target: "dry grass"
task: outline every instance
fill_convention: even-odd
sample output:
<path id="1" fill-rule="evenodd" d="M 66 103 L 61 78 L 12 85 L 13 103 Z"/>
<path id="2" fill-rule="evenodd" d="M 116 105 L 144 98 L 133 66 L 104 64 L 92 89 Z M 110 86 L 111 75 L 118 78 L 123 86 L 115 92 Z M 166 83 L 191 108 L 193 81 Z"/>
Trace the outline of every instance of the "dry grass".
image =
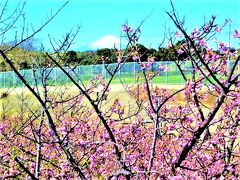
<path id="1" fill-rule="evenodd" d="M 148 98 L 146 92 L 142 87 L 138 88 L 135 86 L 130 87 L 128 91 L 121 85 L 111 85 L 110 89 L 110 93 L 108 94 L 107 101 L 104 102 L 103 108 L 109 108 L 113 103 L 116 98 L 125 106 L 129 106 L 133 107 L 136 106 L 136 100 L 140 100 L 144 103 L 148 101 Z M 22 107 L 21 95 L 25 98 L 25 103 L 30 105 L 31 107 L 35 107 L 40 106 L 36 99 L 27 89 L 20 88 L 16 88 L 10 91 L 6 89 L 0 89 L 0 94 L 3 94 L 5 92 L 11 92 L 7 96 L 0 99 L 0 115 L 4 111 L 8 111 L 7 114 L 12 115 L 18 113 Z M 49 92 L 59 92 L 66 93 L 66 96 L 75 94 L 79 92 L 76 87 L 51 87 Z M 183 87 L 182 85 L 158 85 L 159 90 L 166 89 L 170 94 Z M 185 97 L 183 93 L 179 93 L 174 96 L 175 101 L 176 105 L 185 105 L 186 101 Z M 208 94 L 207 93 L 206 100 L 202 102 L 205 105 L 212 107 L 215 103 L 216 97 Z M 27 112 L 27 107 L 26 110 Z"/>

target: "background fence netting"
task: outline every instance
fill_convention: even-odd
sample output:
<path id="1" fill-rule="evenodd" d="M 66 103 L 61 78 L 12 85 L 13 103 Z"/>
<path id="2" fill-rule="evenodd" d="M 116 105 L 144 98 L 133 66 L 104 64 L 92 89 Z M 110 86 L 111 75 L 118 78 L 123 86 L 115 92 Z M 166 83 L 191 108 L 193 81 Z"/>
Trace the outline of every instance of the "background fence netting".
<path id="1" fill-rule="evenodd" d="M 47 85 L 63 85 L 71 82 L 69 79 L 59 68 L 55 67 L 46 69 L 45 74 L 43 74 L 43 70 L 41 68 L 37 69 L 33 69 L 21 70 L 19 71 L 25 78 L 30 85 L 36 84 L 41 85 L 42 77 L 47 76 Z M 170 61 L 163 61 L 161 62 L 154 62 L 150 70 L 154 72 L 158 72 L 159 70 L 160 74 L 156 80 L 157 83 L 166 84 L 184 84 L 184 81 L 179 71 L 174 62 Z M 65 70 L 70 73 L 71 76 L 77 81 L 87 82 L 89 80 L 93 78 L 97 75 L 101 75 L 106 79 L 110 78 L 110 74 L 106 69 L 104 64 L 100 64 L 98 65 L 80 65 L 73 68 L 68 67 L 64 67 Z M 122 82 L 133 82 L 134 78 L 136 78 L 142 71 L 141 67 L 135 62 L 130 62 L 124 64 L 122 68 L 116 73 L 115 79 L 122 79 L 121 83 Z M 15 74 L 13 71 L 8 71 L 6 72 L 0 72 L 0 88 L 19 87 L 23 86 L 23 84 L 19 78 Z M 189 76 L 191 72 L 191 63 L 186 61 L 183 67 L 185 72 L 189 72 Z M 111 64 L 106 65 L 110 72 L 118 65 L 115 63 Z M 235 61 L 228 61 L 227 67 L 230 69 L 233 65 Z M 168 70 L 160 71 L 160 70 L 162 65 Z M 240 63 L 238 67 L 239 70 Z"/>

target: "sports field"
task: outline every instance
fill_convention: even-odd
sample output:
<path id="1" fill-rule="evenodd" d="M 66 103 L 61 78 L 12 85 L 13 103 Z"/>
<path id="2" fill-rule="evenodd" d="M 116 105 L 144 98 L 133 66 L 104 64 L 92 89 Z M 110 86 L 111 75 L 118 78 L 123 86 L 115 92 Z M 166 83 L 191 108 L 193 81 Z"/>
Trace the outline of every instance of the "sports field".
<path id="1" fill-rule="evenodd" d="M 184 84 L 184 80 L 180 74 L 175 72 L 163 72 L 159 75 L 158 75 L 154 78 L 153 78 L 152 82 L 158 84 L 171 84 L 175 85 Z M 128 74 L 115 75 L 117 76 L 113 79 L 112 84 L 123 84 L 121 83 L 128 84 L 132 84 L 138 81 L 142 82 L 144 80 L 141 73 L 135 73 L 137 74 L 130 73 L 126 73 Z M 0 84 L 0 88 L 2 88 L 23 87 L 22 81 L 18 80 L 13 80 L 13 76 L 6 78 L 3 83 L 2 81 Z M 48 78 L 47 83 L 49 85 L 64 85 L 71 84 L 70 80 L 64 75 L 62 76 L 57 77 L 59 78 Z M 83 82 L 84 84 L 88 84 L 89 80 L 94 79 L 93 77 L 87 76 L 81 76 L 79 77 L 74 77 L 75 80 L 79 82 Z M 35 83 L 32 78 L 33 77 L 25 77 L 27 81 L 31 86 Z M 41 78 L 37 79 L 38 83 L 41 83 Z M 106 80 L 110 79 L 106 76 Z"/>

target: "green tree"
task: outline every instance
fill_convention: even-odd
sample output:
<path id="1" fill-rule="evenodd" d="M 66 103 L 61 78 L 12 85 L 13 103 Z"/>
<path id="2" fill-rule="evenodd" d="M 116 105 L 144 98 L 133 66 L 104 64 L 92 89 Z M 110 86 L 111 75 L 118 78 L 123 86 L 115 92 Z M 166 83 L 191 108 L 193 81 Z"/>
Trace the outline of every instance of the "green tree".
<path id="1" fill-rule="evenodd" d="M 104 60 L 104 63 L 112 63 L 116 62 L 116 54 L 115 50 L 116 51 L 115 49 L 103 48 L 98 50 L 97 50 L 96 54 L 96 58 L 95 56 L 97 63 L 102 63 Z"/>
<path id="2" fill-rule="evenodd" d="M 72 51 L 67 51 L 65 55 L 64 61 L 66 62 L 64 63 L 71 64 L 75 64 L 79 62 L 78 60 L 77 53 L 76 52 L 71 50 Z"/>
<path id="3" fill-rule="evenodd" d="M 83 52 L 77 52 L 77 56 L 79 63 L 79 64 L 83 65 L 87 65 L 96 64 L 96 60 L 94 59 L 97 59 L 93 56 L 97 56 L 95 54 L 95 52 L 91 51 L 87 51 Z"/>
<path id="4" fill-rule="evenodd" d="M 166 54 L 170 53 L 168 52 L 170 51 L 166 48 L 159 47 L 158 51 L 156 51 L 155 56 L 156 60 L 159 61 L 164 61 L 169 60 L 166 58 Z"/>
<path id="5" fill-rule="evenodd" d="M 154 56 L 155 56 L 155 55 L 157 51 L 156 49 L 152 48 L 151 49 L 150 47 L 149 52 L 148 54 Z"/>
<path id="6" fill-rule="evenodd" d="M 148 48 L 145 47 L 145 46 L 141 44 L 137 44 L 138 52 L 140 53 L 141 57 L 141 61 L 147 61 L 148 56 L 149 52 Z"/>

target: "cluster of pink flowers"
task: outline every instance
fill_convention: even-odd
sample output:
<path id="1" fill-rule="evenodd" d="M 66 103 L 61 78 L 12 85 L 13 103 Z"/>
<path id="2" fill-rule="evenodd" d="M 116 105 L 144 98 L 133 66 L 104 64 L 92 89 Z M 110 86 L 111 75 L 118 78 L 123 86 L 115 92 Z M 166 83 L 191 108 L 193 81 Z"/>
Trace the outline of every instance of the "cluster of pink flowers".
<path id="1" fill-rule="evenodd" d="M 73 116 L 65 115 L 57 127 L 62 138 L 65 138 L 64 142 L 68 142 L 74 157 L 80 162 L 82 170 L 88 179 L 93 179 L 99 177 L 106 178 L 113 174 L 122 170 L 121 165 L 117 160 L 114 149 L 114 145 L 110 140 L 109 135 L 96 117 L 91 115 L 94 111 L 84 111 L 85 114 L 77 114 Z M 161 118 L 167 118 L 161 121 L 161 132 L 165 135 L 161 139 L 157 139 L 156 148 L 152 170 L 151 178 L 162 176 L 172 179 L 176 178 L 176 174 L 172 173 L 172 166 L 176 161 L 179 154 L 182 149 L 192 135 L 192 131 L 196 129 L 202 123 L 197 116 L 190 115 L 194 106 L 190 107 L 180 104 L 177 99 L 172 98 L 168 105 L 161 107 Z M 126 166 L 130 168 L 134 174 L 134 178 L 143 179 L 146 177 L 146 168 L 148 167 L 152 138 L 154 130 L 153 123 L 145 124 L 145 120 L 149 119 L 154 116 L 154 112 L 149 103 L 146 104 L 146 114 L 136 116 L 133 122 L 129 123 L 120 123 L 112 119 L 118 114 L 127 114 L 120 111 L 123 106 L 119 99 L 116 99 L 106 112 L 112 111 L 112 114 L 106 113 L 107 122 L 116 138 L 117 144 L 123 154 L 123 158 Z M 224 137 L 234 139 L 238 137 L 237 133 L 232 135 L 226 134 L 225 126 L 229 126 L 229 123 L 222 123 L 223 128 L 217 127 L 218 131 L 210 136 L 206 142 L 200 139 L 200 143 L 195 146 L 182 165 L 191 168 L 193 167 L 200 170 L 193 172 L 186 169 L 176 169 L 180 179 L 182 173 L 186 177 L 191 179 L 197 176 L 201 178 L 206 176 L 210 177 L 223 170 L 226 165 L 224 162 L 222 149 L 224 148 Z M 61 149 L 54 141 L 53 133 L 44 125 L 42 130 L 44 143 L 42 149 L 42 156 L 46 161 L 42 161 L 41 166 L 42 178 L 51 179 L 49 178 L 72 179 L 77 178 L 77 174 L 72 171 L 72 168 Z M 9 137 L 9 141 L 5 142 L 4 138 L 0 138 L 0 156 L 2 160 L 0 167 L 1 178 L 11 175 L 17 174 L 22 171 L 13 159 L 13 155 L 16 151 L 16 147 L 23 146 L 27 151 L 35 152 L 35 143 L 29 139 L 18 135 L 13 138 Z M 152 97 L 153 102 L 156 107 L 168 97 L 170 93 L 165 89 L 156 87 L 152 91 Z M 224 114 L 223 118 L 230 121 L 232 112 L 239 106 L 240 101 L 232 101 L 223 110 Z M 18 150 L 17 154 L 25 163 L 23 164 L 34 172 L 34 165 L 32 157 Z M 187 96 L 193 93 L 192 88 L 195 86 L 194 82 L 189 81 L 185 91 Z M 227 165 L 228 170 L 239 174 L 240 166 L 233 167 Z M 22 133 L 29 137 L 32 137 L 31 128 L 24 128 Z M 240 99 L 239 93 L 231 93 L 232 98 Z M 7 133 L 15 130 L 10 128 L 1 131 Z M 5 163 L 11 165 L 11 171 L 3 165 Z M 203 88 L 198 84 L 196 85 L 197 90 Z M 144 92 L 146 91 L 145 86 L 141 86 Z M 234 132 L 240 130 L 237 127 Z M 234 157 L 234 161 L 240 161 Z M 55 166 L 49 162 L 54 162 Z M 24 174 L 24 178 L 28 175 Z"/>
<path id="2" fill-rule="evenodd" d="M 199 45 L 202 47 L 207 48 L 208 47 L 206 41 L 204 39 L 200 39 L 202 40 L 199 40 Z"/>
<path id="3" fill-rule="evenodd" d="M 226 50 L 226 46 L 224 42 L 220 42 L 219 45 L 219 50 L 221 51 L 225 51 Z"/>
<path id="4" fill-rule="evenodd" d="M 191 38 L 194 39 L 198 39 L 198 38 L 201 33 L 196 27 L 195 27 L 193 31 L 190 35 Z"/>
<path id="5" fill-rule="evenodd" d="M 6 128 L 6 126 L 4 122 L 0 122 L 0 135 L 4 133 L 4 131 Z"/>
<path id="6" fill-rule="evenodd" d="M 218 24 L 215 29 L 216 32 L 219 33 L 223 30 L 222 29 Z"/>
<path id="7" fill-rule="evenodd" d="M 177 50 L 178 55 L 180 55 L 184 53 L 184 52 L 181 48 Z"/>
<path id="8" fill-rule="evenodd" d="M 180 38 L 182 38 L 182 34 L 178 31 L 175 33 L 175 37 Z"/>
<path id="9" fill-rule="evenodd" d="M 126 23 L 122 25 L 122 30 L 126 35 L 127 39 L 134 43 L 136 43 L 139 39 L 139 35 L 141 32 L 140 28 L 138 28 L 135 30 Z"/>
<path id="10" fill-rule="evenodd" d="M 133 28 L 128 26 L 127 24 L 123 24 L 122 26 L 122 30 L 123 32 L 127 32 L 131 33 L 135 30 Z"/>
<path id="11" fill-rule="evenodd" d="M 159 70 L 162 71 L 166 71 L 164 72 L 169 71 L 169 67 L 166 65 L 159 65 Z"/>
<path id="12" fill-rule="evenodd" d="M 234 35 L 234 38 L 240 38 L 240 32 L 237 30 L 235 30 L 234 33 L 233 37 Z"/>
<path id="13" fill-rule="evenodd" d="M 135 61 L 139 61 L 140 59 L 139 55 L 138 54 L 134 54 L 132 57 L 133 60 Z"/>
<path id="14" fill-rule="evenodd" d="M 147 58 L 147 62 L 146 66 L 147 68 L 151 68 L 154 62 L 155 62 L 155 58 L 152 56 L 151 56 Z"/>

